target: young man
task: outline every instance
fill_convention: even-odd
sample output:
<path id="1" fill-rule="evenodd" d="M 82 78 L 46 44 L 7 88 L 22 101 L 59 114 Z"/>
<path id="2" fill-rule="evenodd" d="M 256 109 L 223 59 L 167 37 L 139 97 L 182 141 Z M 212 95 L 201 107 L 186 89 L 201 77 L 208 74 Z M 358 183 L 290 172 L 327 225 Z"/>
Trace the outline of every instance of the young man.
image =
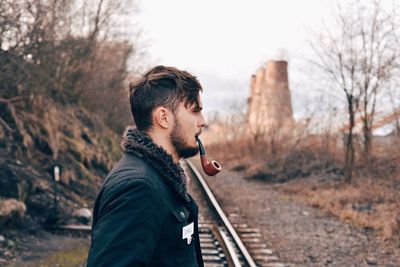
<path id="1" fill-rule="evenodd" d="M 184 173 L 178 162 L 180 158 L 192 157 L 198 153 L 197 139 L 206 123 L 202 114 L 202 105 L 199 94 L 202 89 L 196 77 L 186 72 L 172 67 L 156 66 L 150 70 L 139 80 L 130 86 L 130 101 L 132 114 L 137 128 L 128 127 L 123 136 L 122 147 L 124 155 L 107 177 L 95 203 L 92 230 L 92 241 L 88 256 L 87 267 L 123 266 L 180 267 L 203 266 L 198 231 L 198 207 L 187 191 L 186 180 Z"/>

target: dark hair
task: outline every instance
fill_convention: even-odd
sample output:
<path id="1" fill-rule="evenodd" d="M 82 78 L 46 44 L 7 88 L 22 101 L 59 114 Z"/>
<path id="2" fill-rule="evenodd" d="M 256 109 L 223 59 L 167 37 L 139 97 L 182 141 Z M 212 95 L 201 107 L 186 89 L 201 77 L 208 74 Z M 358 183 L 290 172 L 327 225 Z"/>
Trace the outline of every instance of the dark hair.
<path id="1" fill-rule="evenodd" d="M 149 70 L 139 79 L 129 84 L 130 94 L 130 103 L 132 115 L 138 130 L 146 132 L 152 127 L 152 113 L 155 108 L 161 106 L 168 107 L 174 114 L 179 103 L 184 102 L 185 108 L 190 104 L 198 103 L 199 92 L 203 90 L 197 78 L 188 72 L 172 67 L 168 67 L 160 65 Z"/>

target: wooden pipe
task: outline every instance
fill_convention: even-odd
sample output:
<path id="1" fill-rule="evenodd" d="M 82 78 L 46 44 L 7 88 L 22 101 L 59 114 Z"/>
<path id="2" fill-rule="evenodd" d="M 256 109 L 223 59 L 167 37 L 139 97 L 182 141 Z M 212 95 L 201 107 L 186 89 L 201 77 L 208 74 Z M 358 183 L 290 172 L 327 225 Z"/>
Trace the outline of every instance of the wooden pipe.
<path id="1" fill-rule="evenodd" d="M 196 137 L 199 147 L 200 156 L 202 167 L 205 173 L 210 176 L 213 176 L 220 172 L 222 170 L 221 166 L 218 162 L 214 160 L 208 161 L 205 155 L 205 150 L 203 145 L 201 141 L 198 137 Z"/>

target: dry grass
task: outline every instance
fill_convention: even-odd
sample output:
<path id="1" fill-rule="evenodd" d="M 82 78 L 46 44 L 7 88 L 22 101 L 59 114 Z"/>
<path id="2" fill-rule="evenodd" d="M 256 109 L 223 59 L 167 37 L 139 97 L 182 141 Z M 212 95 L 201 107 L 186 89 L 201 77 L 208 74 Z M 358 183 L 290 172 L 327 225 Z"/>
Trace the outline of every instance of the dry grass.
<path id="1" fill-rule="evenodd" d="M 399 234 L 400 226 L 400 212 L 399 197 L 396 189 L 390 186 L 391 182 L 378 182 L 371 178 L 366 179 L 358 177 L 354 179 L 352 184 L 335 187 L 322 188 L 316 185 L 310 187 L 310 183 L 301 182 L 285 185 L 290 188 L 290 192 L 295 193 L 302 196 L 306 202 L 315 207 L 320 208 L 333 214 L 338 217 L 343 221 L 362 227 L 376 229 L 386 239 L 393 238 Z"/>
<path id="2" fill-rule="evenodd" d="M 24 263 L 23 267 L 24 266 L 31 267 L 55 267 L 53 266 L 62 267 L 82 267 L 86 265 L 86 260 L 88 251 L 87 246 L 78 246 L 74 248 L 53 253 L 47 256 L 47 257 L 36 262 Z M 15 267 L 18 265 L 9 265 L 9 267 Z"/>
<path id="3" fill-rule="evenodd" d="M 346 184 L 339 181 L 333 182 L 328 179 L 324 179 L 320 177 L 314 177 L 309 179 L 293 181 L 281 186 L 285 192 L 291 195 L 295 195 L 303 200 L 312 206 L 322 209 L 338 217 L 343 221 L 357 226 L 376 230 L 384 239 L 392 239 L 400 236 L 400 197 L 399 192 L 400 184 L 394 175 L 392 179 L 381 178 L 376 176 L 356 176 L 350 184 Z"/>
<path id="4" fill-rule="evenodd" d="M 340 181 L 334 181 L 320 177 L 314 177 L 303 180 L 296 180 L 288 183 L 282 186 L 283 190 L 290 195 L 295 195 L 309 204 L 326 211 L 338 217 L 343 221 L 357 226 L 376 230 L 384 239 L 393 239 L 400 236 L 400 194 L 399 196 L 400 183 L 398 179 L 398 174 L 394 174 L 388 178 L 386 174 L 383 178 L 376 175 L 376 172 L 370 172 L 370 175 L 364 176 L 367 171 L 360 169 L 360 173 L 364 174 L 362 177 L 359 173 L 350 184 L 346 184 Z M 368 165 L 368 169 L 374 167 Z"/>
<path id="5" fill-rule="evenodd" d="M 311 136 L 299 141 L 287 140 L 275 141 L 272 145 L 269 141 L 255 142 L 249 138 L 238 138 L 235 142 L 214 144 L 208 148 L 213 158 L 218 159 L 222 164 L 234 170 L 245 170 L 244 175 L 270 182 L 286 182 L 278 186 L 283 189 L 288 195 L 335 215 L 343 221 L 357 226 L 375 230 L 385 239 L 394 239 L 400 237 L 400 155 L 393 145 L 389 153 L 376 153 L 367 164 L 358 160 L 353 181 L 349 184 L 345 184 L 341 170 L 343 163 L 343 151 L 336 146 L 334 149 L 324 146 L 319 137 Z M 307 151 L 305 160 L 301 151 Z M 286 175 L 289 179 L 282 179 Z"/>

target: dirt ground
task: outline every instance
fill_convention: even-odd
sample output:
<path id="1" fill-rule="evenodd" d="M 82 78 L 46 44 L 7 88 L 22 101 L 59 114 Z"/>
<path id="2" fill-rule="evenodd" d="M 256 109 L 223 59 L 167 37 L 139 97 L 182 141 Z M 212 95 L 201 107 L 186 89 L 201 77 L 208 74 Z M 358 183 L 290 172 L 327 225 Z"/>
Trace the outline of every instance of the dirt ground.
<path id="1" fill-rule="evenodd" d="M 282 262 L 290 266 L 394 266 L 400 266 L 400 240 L 393 240 L 385 241 L 375 232 L 369 228 L 356 227 L 342 222 L 336 217 L 308 205 L 299 198 L 289 193 L 290 182 L 283 184 L 270 184 L 257 180 L 242 179 L 244 173 L 225 170 L 216 177 L 207 177 L 206 180 L 226 213 L 239 212 L 245 221 L 261 229 L 268 248 L 272 249 Z M 308 183 L 304 178 L 303 182 Z"/>
<path id="2" fill-rule="evenodd" d="M 76 236 L 56 234 L 43 230 L 39 230 L 34 233 L 16 233 L 13 237 L 7 238 L 0 247 L 0 266 L 15 267 L 81 267 L 85 266 L 88 248 L 90 243 L 90 240 L 88 236 Z"/>

